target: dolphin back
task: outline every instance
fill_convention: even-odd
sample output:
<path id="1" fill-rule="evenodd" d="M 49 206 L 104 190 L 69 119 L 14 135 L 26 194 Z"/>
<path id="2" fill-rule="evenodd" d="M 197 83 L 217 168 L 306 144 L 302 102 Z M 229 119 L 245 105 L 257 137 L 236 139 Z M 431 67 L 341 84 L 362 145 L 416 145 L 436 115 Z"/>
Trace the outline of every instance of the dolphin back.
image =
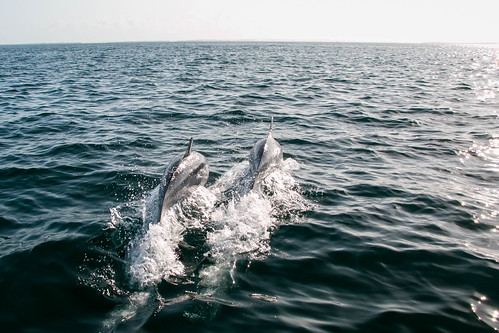
<path id="1" fill-rule="evenodd" d="M 183 155 L 179 155 L 173 159 L 165 170 L 161 179 L 158 190 L 157 217 L 157 222 L 161 219 L 167 210 L 171 207 L 183 197 L 188 194 L 192 187 L 197 186 L 204 186 L 207 181 L 209 173 L 209 168 L 205 158 L 202 154 L 192 151 L 193 140 L 191 137 L 187 150 Z"/>
<path id="2" fill-rule="evenodd" d="M 163 197 L 161 208 L 161 216 L 163 216 L 166 210 L 167 210 L 183 197 L 195 186 L 204 186 L 207 181 L 209 173 L 208 165 L 205 158 L 202 154 L 193 151 L 190 155 L 182 159 L 173 173 L 170 180 Z"/>
<path id="3" fill-rule="evenodd" d="M 253 188 L 258 180 L 264 177 L 281 164 L 283 160 L 283 154 L 281 146 L 272 136 L 273 118 L 272 119 L 269 132 L 267 137 L 256 142 L 251 151 L 249 159 L 250 167 L 250 173 L 254 181 Z"/>

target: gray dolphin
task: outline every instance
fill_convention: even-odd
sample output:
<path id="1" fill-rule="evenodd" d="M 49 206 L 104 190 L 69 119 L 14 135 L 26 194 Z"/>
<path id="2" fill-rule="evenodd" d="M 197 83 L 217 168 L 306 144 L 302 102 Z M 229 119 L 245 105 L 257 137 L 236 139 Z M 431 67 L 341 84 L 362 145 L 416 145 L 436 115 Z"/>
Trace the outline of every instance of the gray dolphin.
<path id="1" fill-rule="evenodd" d="M 207 181 L 209 173 L 208 165 L 205 158 L 202 154 L 192 151 L 193 140 L 191 137 L 188 148 L 185 154 L 177 156 L 169 165 L 164 172 L 159 186 L 158 215 L 161 219 L 167 210 L 171 207 L 183 197 L 195 186 L 204 186 Z"/>
<path id="2" fill-rule="evenodd" d="M 273 122 L 273 117 L 272 117 L 269 131 L 267 137 L 256 142 L 251 151 L 249 159 L 250 169 L 250 176 L 252 180 L 252 188 L 254 188 L 259 181 L 265 177 L 282 164 L 283 160 L 283 154 L 281 146 L 272 136 Z"/>

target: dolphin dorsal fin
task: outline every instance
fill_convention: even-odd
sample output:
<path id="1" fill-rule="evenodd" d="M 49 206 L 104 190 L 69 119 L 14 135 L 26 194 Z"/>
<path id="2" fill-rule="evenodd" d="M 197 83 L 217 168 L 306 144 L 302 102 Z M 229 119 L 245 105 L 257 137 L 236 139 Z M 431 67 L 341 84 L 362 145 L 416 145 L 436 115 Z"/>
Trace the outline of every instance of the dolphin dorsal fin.
<path id="1" fill-rule="evenodd" d="M 191 136 L 189 143 L 189 145 L 186 152 L 184 156 L 184 158 L 190 155 L 192 151 L 193 138 Z"/>
<path id="2" fill-rule="evenodd" d="M 272 115 L 271 119 L 269 131 L 269 135 L 270 135 L 272 134 L 273 126 L 274 117 Z"/>

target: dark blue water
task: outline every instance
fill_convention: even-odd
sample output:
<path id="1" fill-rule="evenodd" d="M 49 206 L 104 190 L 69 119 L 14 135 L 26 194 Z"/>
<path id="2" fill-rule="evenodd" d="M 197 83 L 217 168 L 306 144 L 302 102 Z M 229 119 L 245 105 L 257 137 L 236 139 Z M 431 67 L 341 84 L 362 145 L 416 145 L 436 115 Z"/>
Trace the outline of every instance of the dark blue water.
<path id="1" fill-rule="evenodd" d="M 136 43 L 124 44 L 0 46 L 0 332 L 96 332 L 100 331 L 181 332 L 446 332 L 490 332 L 499 327 L 499 214 L 499 67 L 495 49 L 490 46 L 262 43 Z M 168 221 L 151 225 L 147 219 L 147 204 L 158 198 L 155 189 L 166 166 L 176 156 L 185 151 L 189 137 L 194 137 L 194 149 L 205 155 L 211 168 L 207 186 L 186 199 Z M 250 147 L 267 133 L 271 115 L 275 121 L 273 133 L 283 148 L 285 164 L 267 178 L 265 190 L 236 195 L 213 206 L 226 188 L 234 185 L 247 166 Z"/>

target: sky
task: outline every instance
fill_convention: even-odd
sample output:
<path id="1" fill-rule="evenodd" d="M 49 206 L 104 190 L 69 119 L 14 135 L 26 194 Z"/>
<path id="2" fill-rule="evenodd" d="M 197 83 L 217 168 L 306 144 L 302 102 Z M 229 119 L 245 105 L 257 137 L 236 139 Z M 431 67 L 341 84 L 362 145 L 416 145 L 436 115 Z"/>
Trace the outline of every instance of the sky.
<path id="1" fill-rule="evenodd" d="M 204 40 L 253 41 L 315 41 L 348 42 L 455 42 L 465 43 L 499 42 L 499 0 L 290 0 L 91 0 L 0 0 L 0 44 L 55 43 L 79 42 L 83 43 L 137 41 L 200 41 Z"/>

